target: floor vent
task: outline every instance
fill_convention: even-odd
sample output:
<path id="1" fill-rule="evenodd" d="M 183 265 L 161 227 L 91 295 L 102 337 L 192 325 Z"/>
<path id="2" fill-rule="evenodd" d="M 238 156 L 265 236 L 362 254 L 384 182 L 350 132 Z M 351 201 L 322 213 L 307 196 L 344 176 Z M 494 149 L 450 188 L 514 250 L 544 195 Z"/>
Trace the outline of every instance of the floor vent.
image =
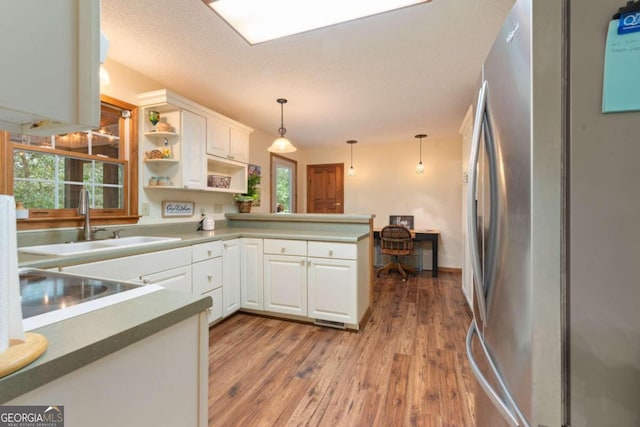
<path id="1" fill-rule="evenodd" d="M 316 325 L 330 327 L 338 329 L 346 329 L 346 324 L 342 322 L 331 321 L 327 320 L 319 319 L 314 319 L 314 324 Z"/>

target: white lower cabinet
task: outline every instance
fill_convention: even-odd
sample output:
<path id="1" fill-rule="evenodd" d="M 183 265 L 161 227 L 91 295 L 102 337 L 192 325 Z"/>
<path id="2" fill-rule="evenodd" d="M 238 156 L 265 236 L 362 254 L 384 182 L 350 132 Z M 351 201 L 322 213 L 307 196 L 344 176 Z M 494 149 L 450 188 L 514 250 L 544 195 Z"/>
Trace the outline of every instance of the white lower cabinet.
<path id="1" fill-rule="evenodd" d="M 357 303 L 357 264 L 355 260 L 316 258 L 308 258 L 308 316 L 312 318 L 347 323 L 356 323 Z"/>
<path id="2" fill-rule="evenodd" d="M 275 255 L 264 253 L 264 309 L 273 312 L 305 316 L 307 315 L 307 277 L 306 256 Z"/>
<path id="3" fill-rule="evenodd" d="M 222 263 L 222 242 L 216 241 L 191 246 L 193 250 L 192 279 L 192 286 L 194 294 L 212 297 L 212 306 L 209 311 L 208 316 L 208 322 L 212 323 L 222 318 L 222 308 L 223 306 L 222 293 L 223 268 Z"/>
<path id="4" fill-rule="evenodd" d="M 241 256 L 240 245 L 241 239 L 231 239 L 223 242 L 222 258 L 223 268 L 222 290 L 223 298 L 223 318 L 231 314 L 240 309 L 241 301 L 240 297 L 241 265 Z"/>
<path id="5" fill-rule="evenodd" d="M 192 426 L 205 427 L 207 423 L 208 333 L 203 312 L 171 326 L 22 395 L 6 403 L 12 405 L 39 405 L 52 402 L 65 406 L 65 425 L 101 427 L 122 426 L 150 427 L 155 426 Z M 36 425 L 31 423 L 9 423 L 9 425 Z"/>
<path id="6" fill-rule="evenodd" d="M 190 265 L 151 274 L 141 275 L 126 280 L 135 283 L 139 283 L 145 285 L 157 285 L 169 289 L 191 293 L 192 279 L 192 275 L 191 266 Z"/>
<path id="7" fill-rule="evenodd" d="M 302 316 L 307 316 L 307 242 L 300 240 L 264 239 L 264 310 L 279 313 Z"/>
<path id="8" fill-rule="evenodd" d="M 241 307 L 258 310 L 263 310 L 264 306 L 263 295 L 263 239 L 253 238 L 241 238 L 241 281 L 240 285 L 241 291 Z"/>
<path id="9" fill-rule="evenodd" d="M 147 253 L 108 260 L 63 267 L 61 271 L 95 277 L 99 277 L 114 280 L 124 280 L 142 284 L 155 284 L 177 290 L 191 292 L 191 247 L 173 249 Z"/>
<path id="10" fill-rule="evenodd" d="M 342 243 L 278 239 L 238 238 L 225 241 L 214 241 L 181 248 L 138 255 L 62 268 L 62 271 L 117 280 L 125 280 L 145 284 L 155 284 L 171 289 L 212 297 L 213 305 L 208 314 L 208 320 L 210 324 L 230 315 L 241 308 L 296 316 L 341 323 L 349 327 L 358 328 L 358 323 L 363 317 L 368 306 L 370 273 L 368 265 L 369 247 L 367 239 L 355 243 Z"/>
<path id="11" fill-rule="evenodd" d="M 358 245 L 349 243 L 325 242 L 309 241 L 308 246 L 309 263 L 308 272 L 308 316 L 315 319 L 346 323 L 358 323 Z"/>
<path id="12" fill-rule="evenodd" d="M 210 296 L 212 299 L 212 306 L 210 309 L 208 316 L 208 320 L 209 324 L 210 324 L 219 320 L 223 318 L 223 291 L 221 287 L 202 294 L 204 296 Z"/>
<path id="13" fill-rule="evenodd" d="M 367 304 L 363 297 L 367 289 L 366 275 L 359 271 L 357 258 L 366 254 L 366 243 L 357 244 L 326 242 L 264 239 L 264 311 L 303 316 L 315 319 L 354 325 L 359 321 L 359 305 Z M 364 292 L 359 292 L 360 287 L 364 287 Z"/>

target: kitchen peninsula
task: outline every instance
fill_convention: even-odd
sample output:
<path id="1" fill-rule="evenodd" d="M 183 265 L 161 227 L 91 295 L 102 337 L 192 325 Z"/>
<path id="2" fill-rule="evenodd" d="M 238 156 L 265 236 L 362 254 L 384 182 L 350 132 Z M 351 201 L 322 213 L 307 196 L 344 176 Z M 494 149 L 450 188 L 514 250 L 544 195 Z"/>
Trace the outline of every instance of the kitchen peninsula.
<path id="1" fill-rule="evenodd" d="M 59 256 L 19 253 L 20 267 L 48 269 L 115 280 L 130 280 L 140 276 L 140 282 L 155 284 L 167 288 L 52 324 L 34 329 L 49 339 L 50 347 L 42 358 L 21 370 L 0 380 L 0 403 L 25 404 L 32 397 L 77 395 L 74 380 L 89 387 L 82 392 L 85 401 L 107 405 L 111 399 L 136 401 L 114 390 L 135 388 L 138 368 L 160 369 L 191 392 L 192 400 L 180 409 L 202 419 L 206 396 L 202 376 L 206 369 L 206 325 L 212 325 L 239 310 L 304 321 L 339 328 L 360 329 L 366 320 L 370 308 L 372 251 L 372 215 L 237 214 L 226 214 L 226 220 L 216 221 L 215 231 L 196 231 L 197 222 L 168 223 L 125 227 L 122 236 L 138 235 L 179 237 L 153 246 L 117 249 L 112 251 Z M 18 232 L 18 247 L 76 241 L 77 229 Z M 176 361 L 167 356 L 173 339 L 181 342 L 181 354 L 189 354 L 191 359 L 180 362 L 181 369 L 172 369 Z M 114 366 L 122 369 L 114 386 L 106 388 L 99 384 L 114 372 Z M 173 392 L 170 388 L 164 398 L 170 398 Z M 67 406 L 68 413 L 80 410 Z M 49 387 L 52 393 L 41 393 Z M 213 309 L 206 311 L 213 300 Z M 165 278 L 154 282 L 156 276 Z"/>
<path id="2" fill-rule="evenodd" d="M 239 310 L 358 330 L 366 319 L 370 304 L 373 246 L 372 229 L 373 215 L 297 214 L 228 214 L 225 221 L 217 221 L 215 231 L 195 231 L 197 223 L 187 222 L 126 227 L 121 236 L 142 235 L 176 237 L 180 239 L 151 246 L 66 256 L 43 256 L 21 253 L 19 259 L 21 267 L 56 268 L 64 272 L 151 284 L 213 298 L 213 307 L 209 316 L 210 325 Z M 18 247 L 61 242 L 61 232 L 42 231 L 37 233 L 23 232 L 18 235 Z M 74 236 L 66 235 L 63 241 L 76 240 Z"/>

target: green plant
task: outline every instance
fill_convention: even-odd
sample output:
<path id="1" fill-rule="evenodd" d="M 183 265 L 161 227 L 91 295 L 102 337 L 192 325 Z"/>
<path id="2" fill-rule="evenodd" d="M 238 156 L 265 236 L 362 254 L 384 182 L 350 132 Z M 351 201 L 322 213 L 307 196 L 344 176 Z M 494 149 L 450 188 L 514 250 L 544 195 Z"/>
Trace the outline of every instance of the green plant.
<path id="1" fill-rule="evenodd" d="M 247 182 L 247 189 L 246 193 L 238 194 L 234 197 L 236 201 L 243 202 L 252 201 L 256 199 L 257 195 L 257 186 L 260 182 L 261 176 L 257 174 L 248 175 Z"/>

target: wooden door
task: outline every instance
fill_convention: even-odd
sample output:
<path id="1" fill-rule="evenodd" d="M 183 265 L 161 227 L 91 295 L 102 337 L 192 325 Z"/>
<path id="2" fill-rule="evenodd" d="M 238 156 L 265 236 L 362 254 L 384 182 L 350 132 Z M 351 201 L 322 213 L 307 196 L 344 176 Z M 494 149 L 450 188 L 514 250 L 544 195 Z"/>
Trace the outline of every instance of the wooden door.
<path id="1" fill-rule="evenodd" d="M 321 165 L 307 165 L 307 177 L 308 181 L 307 192 L 307 213 L 344 213 L 344 164 L 325 164 Z"/>

